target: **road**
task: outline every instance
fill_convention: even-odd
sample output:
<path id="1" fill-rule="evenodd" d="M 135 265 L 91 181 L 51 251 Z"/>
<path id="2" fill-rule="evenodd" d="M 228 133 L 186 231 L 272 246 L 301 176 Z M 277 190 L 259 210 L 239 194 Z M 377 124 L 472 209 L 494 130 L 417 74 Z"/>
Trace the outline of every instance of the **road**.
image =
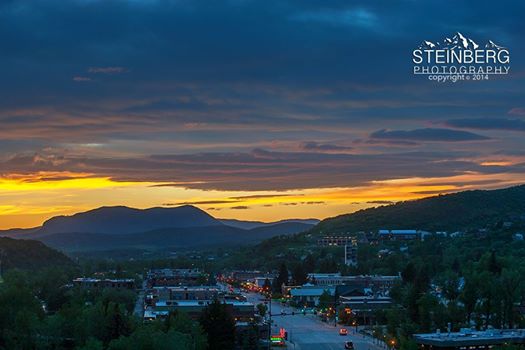
<path id="1" fill-rule="evenodd" d="M 146 286 L 146 281 L 144 280 L 142 284 L 142 288 L 139 291 L 134 309 L 134 314 L 140 318 L 141 320 L 144 316 L 144 301 Z"/>
<path id="2" fill-rule="evenodd" d="M 385 350 L 385 348 L 374 344 L 370 338 L 365 338 L 363 335 L 354 333 L 353 327 L 348 327 L 349 333 L 348 337 L 339 335 L 340 326 L 335 327 L 333 322 L 329 323 L 323 322 L 316 315 L 304 315 L 298 311 L 293 315 L 280 316 L 283 309 L 288 313 L 294 310 L 277 302 L 272 302 L 272 315 L 273 323 L 272 334 L 277 334 L 280 327 L 285 328 L 288 332 L 288 338 L 289 342 L 288 349 L 303 350 L 337 350 L 344 349 L 344 341 L 353 341 L 356 350 Z M 255 304 L 261 303 L 261 295 L 250 293 L 244 293 L 249 301 Z"/>

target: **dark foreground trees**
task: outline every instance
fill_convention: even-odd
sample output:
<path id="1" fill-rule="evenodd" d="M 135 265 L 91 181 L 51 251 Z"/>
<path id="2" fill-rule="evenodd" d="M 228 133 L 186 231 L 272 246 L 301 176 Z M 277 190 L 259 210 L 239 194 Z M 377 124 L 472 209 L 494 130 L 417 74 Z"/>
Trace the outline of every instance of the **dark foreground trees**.
<path id="1" fill-rule="evenodd" d="M 227 309 L 227 305 L 216 300 L 213 301 L 204 311 L 201 316 L 199 321 L 208 336 L 208 344 L 210 349 L 223 350 L 229 350 L 234 348 L 235 338 L 235 321 Z"/>

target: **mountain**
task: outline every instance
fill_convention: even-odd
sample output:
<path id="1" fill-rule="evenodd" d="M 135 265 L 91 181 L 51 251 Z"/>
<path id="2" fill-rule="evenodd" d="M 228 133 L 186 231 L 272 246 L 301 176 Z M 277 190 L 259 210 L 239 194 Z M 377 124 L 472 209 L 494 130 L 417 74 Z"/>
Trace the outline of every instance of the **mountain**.
<path id="1" fill-rule="evenodd" d="M 446 37 L 443 41 L 442 47 L 452 49 L 456 48 L 476 50 L 479 46 L 476 42 L 471 39 L 466 37 L 462 34 L 458 32 L 451 38 Z"/>
<path id="2" fill-rule="evenodd" d="M 16 238 L 34 239 L 43 242 L 48 246 L 66 251 L 76 251 L 132 249 L 147 249 L 151 250 L 171 248 L 190 247 L 195 248 L 253 243 L 275 236 L 293 234 L 309 230 L 319 221 L 314 219 L 302 220 L 298 219 L 284 220 L 272 223 L 252 222 L 245 222 L 238 220 L 219 220 L 194 206 L 184 206 L 173 208 L 154 208 L 142 210 L 119 206 L 117 207 L 104 207 L 68 216 L 59 216 L 49 219 L 39 228 L 24 230 L 17 229 L 0 232 L 0 236 Z"/>
<path id="3" fill-rule="evenodd" d="M 501 50 L 499 49 L 504 49 L 505 47 L 495 44 L 492 40 L 488 40 L 488 41 L 485 46 L 485 48 L 492 49 Z"/>
<path id="4" fill-rule="evenodd" d="M 188 227 L 221 226 L 223 224 L 204 211 L 192 206 L 187 205 L 173 208 L 161 208 L 159 207 L 141 210 L 122 206 L 112 207 L 103 207 L 85 212 L 75 214 L 71 216 L 60 216 L 54 217 L 46 221 L 36 235 L 55 233 L 78 232 L 86 232 L 112 234 L 123 234 L 136 233 L 171 227 L 183 228 Z"/>
<path id="5" fill-rule="evenodd" d="M 216 226 L 173 228 L 164 228 L 140 233 L 124 234 L 119 234 L 72 232 L 48 234 L 37 238 L 49 246 L 69 252 L 126 249 L 136 248 L 150 250 L 184 248 L 202 248 L 255 243 L 275 236 L 299 233 L 311 229 L 313 225 L 301 223 L 288 222 L 278 224 L 259 227 L 247 230 L 226 225 Z"/>
<path id="6" fill-rule="evenodd" d="M 266 227 L 284 223 L 299 223 L 311 226 L 314 226 L 321 221 L 317 219 L 288 219 L 272 222 L 250 221 L 243 221 L 235 219 L 219 219 L 220 222 L 226 225 L 243 229 L 251 229 L 261 227 Z"/>
<path id="7" fill-rule="evenodd" d="M 419 49 L 453 49 L 457 48 L 462 49 L 476 50 L 479 46 L 475 41 L 471 39 L 466 37 L 458 31 L 452 38 L 447 37 L 440 42 L 433 42 L 425 40 L 420 44 Z"/>
<path id="8" fill-rule="evenodd" d="M 41 242 L 33 240 L 14 239 L 5 237 L 0 237 L 0 258 L 1 266 L 0 271 L 4 271 L 12 268 L 33 270 L 50 267 L 63 266 L 73 266 L 74 264 L 70 259 L 63 254 L 46 246 Z"/>
<path id="9" fill-rule="evenodd" d="M 379 229 L 417 229 L 433 231 L 438 230 L 465 230 L 482 228 L 492 224 L 496 224 L 505 221 L 523 221 L 525 217 L 525 185 L 521 185 L 504 189 L 494 190 L 482 190 L 466 191 L 452 194 L 442 195 L 412 201 L 402 202 L 386 206 L 361 210 L 354 213 L 339 216 L 321 221 L 317 226 L 313 228 L 311 232 L 326 234 L 363 231 L 375 231 Z"/>

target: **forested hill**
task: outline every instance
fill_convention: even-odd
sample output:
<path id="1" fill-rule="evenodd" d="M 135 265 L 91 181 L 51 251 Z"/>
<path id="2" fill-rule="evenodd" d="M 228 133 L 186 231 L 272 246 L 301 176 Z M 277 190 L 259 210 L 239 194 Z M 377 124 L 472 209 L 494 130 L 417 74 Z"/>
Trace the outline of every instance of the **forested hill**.
<path id="1" fill-rule="evenodd" d="M 3 272 L 9 269 L 16 268 L 20 269 L 35 270 L 42 268 L 75 265 L 66 255 L 46 246 L 42 242 L 31 240 L 22 240 L 0 237 L 0 251 L 1 271 Z"/>
<path id="2" fill-rule="evenodd" d="M 482 190 L 466 191 L 457 193 L 426 198 L 418 200 L 403 202 L 381 207 L 365 209 L 357 212 L 323 220 L 313 228 L 311 232 L 326 234 L 362 231 L 371 231 L 381 229 L 417 229 L 433 231 L 438 230 L 461 230 L 476 229 L 506 221 L 521 221 L 525 219 L 525 185 L 521 185 L 504 189 L 494 190 Z"/>

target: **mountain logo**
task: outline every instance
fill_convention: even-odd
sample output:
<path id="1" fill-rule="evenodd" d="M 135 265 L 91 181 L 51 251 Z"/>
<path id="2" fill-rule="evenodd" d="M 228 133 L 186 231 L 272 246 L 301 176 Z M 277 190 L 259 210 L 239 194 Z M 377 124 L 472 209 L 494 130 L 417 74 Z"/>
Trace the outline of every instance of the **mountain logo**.
<path id="1" fill-rule="evenodd" d="M 458 32 L 452 37 L 445 37 L 440 43 L 439 41 L 435 42 L 425 40 L 420 44 L 419 49 L 423 50 L 428 49 L 439 49 L 437 48 L 453 50 L 456 49 L 461 49 L 476 50 L 481 47 L 477 42 L 472 39 L 465 36 L 462 33 Z M 488 40 L 484 47 L 488 49 L 495 49 L 497 50 L 506 49 L 505 47 L 495 44 L 492 40 Z"/>
<path id="2" fill-rule="evenodd" d="M 440 41 L 423 40 L 415 50 L 413 50 L 412 60 L 414 64 L 413 74 L 427 76 L 429 80 L 435 80 L 439 82 L 444 82 L 448 81 L 455 82 L 462 80 L 489 80 L 492 75 L 505 75 L 509 73 L 510 67 L 510 53 L 507 47 L 497 44 L 492 40 L 488 40 L 483 44 L 457 31 L 454 35 L 446 37 Z"/>

